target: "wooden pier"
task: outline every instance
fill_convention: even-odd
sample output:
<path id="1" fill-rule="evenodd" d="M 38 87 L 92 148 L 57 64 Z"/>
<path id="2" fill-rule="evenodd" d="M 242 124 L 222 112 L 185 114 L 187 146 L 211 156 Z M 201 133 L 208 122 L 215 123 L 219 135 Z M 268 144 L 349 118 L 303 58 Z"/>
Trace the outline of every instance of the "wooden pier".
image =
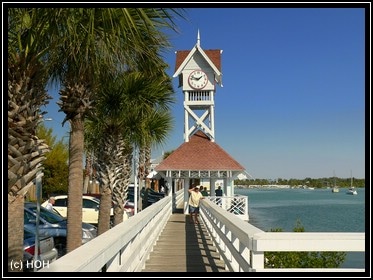
<path id="1" fill-rule="evenodd" d="M 199 224 L 192 223 L 190 216 L 182 213 L 173 213 L 170 218 L 160 236 L 154 248 L 145 264 L 145 268 L 141 272 L 225 272 L 224 263 L 220 258 L 215 247 L 213 245 L 209 235 L 201 220 Z"/>

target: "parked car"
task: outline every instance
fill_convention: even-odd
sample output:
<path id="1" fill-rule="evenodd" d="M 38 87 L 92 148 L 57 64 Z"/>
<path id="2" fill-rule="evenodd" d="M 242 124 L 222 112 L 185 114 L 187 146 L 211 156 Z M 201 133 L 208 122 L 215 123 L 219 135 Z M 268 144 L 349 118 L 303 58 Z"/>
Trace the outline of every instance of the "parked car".
<path id="1" fill-rule="evenodd" d="M 39 234 L 42 235 L 49 235 L 54 237 L 54 244 L 58 252 L 58 258 L 66 254 L 67 221 L 66 218 L 62 217 L 55 213 L 41 206 L 40 209 Z M 29 202 L 25 202 L 24 207 L 24 227 L 32 232 L 36 232 L 36 227 L 37 207 L 36 203 Z M 86 223 L 82 223 L 82 243 L 84 244 L 88 242 L 97 236 L 97 228 L 90 224 Z"/>
<path id="2" fill-rule="evenodd" d="M 98 223 L 100 199 L 95 196 L 87 195 L 83 195 L 82 200 L 83 198 L 82 211 L 82 221 L 90 224 L 97 225 Z M 57 211 L 62 217 L 67 217 L 67 213 L 68 195 L 59 195 L 54 197 L 55 199 L 55 203 L 52 208 Z M 44 207 L 48 204 L 48 200 L 40 204 Z M 127 220 L 128 216 L 125 212 L 122 220 Z M 114 215 L 113 208 L 112 207 L 110 213 L 112 219 Z"/>
<path id="3" fill-rule="evenodd" d="M 148 205 L 150 205 L 156 202 L 165 197 L 165 194 L 163 193 L 157 192 L 150 188 L 148 188 Z M 133 203 L 134 201 L 134 185 L 132 184 L 130 184 L 128 188 L 128 193 L 127 197 L 128 201 Z M 137 194 L 141 196 L 142 199 L 144 197 L 145 187 L 143 187 L 140 192 L 140 195 L 139 193 Z"/>
<path id="4" fill-rule="evenodd" d="M 58 251 L 55 247 L 54 242 L 54 238 L 48 235 L 39 236 L 38 256 L 37 260 L 44 264 L 51 263 L 57 259 L 58 255 Z M 24 227 L 24 239 L 23 246 L 24 254 L 23 267 L 23 271 L 34 271 L 34 265 L 33 261 L 36 247 L 35 245 L 36 236 L 35 238 L 36 233 L 28 228 Z M 35 263 L 35 267 L 40 268 L 40 264 Z"/>
<path id="5" fill-rule="evenodd" d="M 129 201 L 130 200 L 125 200 L 124 203 L 124 210 L 127 214 L 127 217 L 129 217 L 133 215 L 134 213 L 134 203 Z M 84 194 L 82 195 L 97 197 L 95 198 L 100 199 L 101 195 L 96 193 L 94 194 L 90 193 L 88 194 Z M 126 220 L 126 217 L 124 217 L 124 220 Z M 113 209 L 112 210 L 113 212 Z"/>
<path id="6" fill-rule="evenodd" d="M 128 216 L 133 216 L 134 214 L 134 202 L 132 202 L 128 200 L 126 200 L 124 205 L 124 209 L 128 214 Z"/>

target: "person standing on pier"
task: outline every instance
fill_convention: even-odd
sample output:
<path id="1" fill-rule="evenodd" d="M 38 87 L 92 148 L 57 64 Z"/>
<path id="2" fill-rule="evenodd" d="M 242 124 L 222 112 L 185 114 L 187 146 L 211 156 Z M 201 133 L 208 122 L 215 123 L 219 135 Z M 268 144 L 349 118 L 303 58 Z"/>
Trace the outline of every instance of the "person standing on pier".
<path id="1" fill-rule="evenodd" d="M 220 185 L 219 184 L 218 189 L 215 190 L 215 195 L 218 197 L 224 196 L 223 195 L 223 190 L 222 190 Z M 221 198 L 216 198 L 218 199 L 216 200 L 218 205 L 221 205 L 222 203 L 222 202 Z"/>
<path id="2" fill-rule="evenodd" d="M 208 196 L 208 192 L 206 187 L 201 186 L 200 188 L 202 189 L 203 188 L 203 190 L 201 192 L 202 195 L 204 196 Z"/>
<path id="3" fill-rule="evenodd" d="M 190 194 L 189 199 L 189 211 L 192 223 L 198 224 L 198 218 L 199 210 L 200 200 L 204 198 L 200 191 L 198 186 L 188 190 Z"/>

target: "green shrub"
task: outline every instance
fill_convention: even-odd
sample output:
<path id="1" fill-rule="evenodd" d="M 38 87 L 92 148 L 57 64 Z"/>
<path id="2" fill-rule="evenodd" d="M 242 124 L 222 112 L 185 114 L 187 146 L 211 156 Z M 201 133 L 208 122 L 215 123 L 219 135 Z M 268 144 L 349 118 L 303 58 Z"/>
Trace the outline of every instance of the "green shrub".
<path id="1" fill-rule="evenodd" d="M 265 252 L 265 268 L 338 268 L 344 261 L 346 256 L 346 252 Z M 292 230 L 295 232 L 304 232 L 305 230 L 303 226 L 299 220 L 297 220 L 295 228 Z M 271 232 L 282 232 L 282 228 L 277 228 L 275 229 L 271 229 Z"/>

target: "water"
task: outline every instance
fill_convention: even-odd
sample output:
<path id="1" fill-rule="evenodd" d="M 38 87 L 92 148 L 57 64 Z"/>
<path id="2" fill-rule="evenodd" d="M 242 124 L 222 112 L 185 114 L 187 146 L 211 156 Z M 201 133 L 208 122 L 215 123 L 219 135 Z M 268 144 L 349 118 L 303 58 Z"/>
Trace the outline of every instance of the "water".
<path id="1" fill-rule="evenodd" d="M 313 190 L 305 189 L 235 189 L 235 193 L 248 196 L 249 204 L 249 222 L 255 226 L 265 231 L 269 231 L 280 227 L 283 231 L 292 232 L 295 226 L 297 221 L 300 221 L 306 232 L 365 232 L 365 188 L 357 188 L 358 195 L 346 195 L 347 189 L 340 188 L 340 193 L 332 193 L 330 189 L 317 189 Z M 340 266 L 346 268 L 360 268 L 365 267 L 365 254 L 358 252 L 347 252 L 345 262 Z"/>

